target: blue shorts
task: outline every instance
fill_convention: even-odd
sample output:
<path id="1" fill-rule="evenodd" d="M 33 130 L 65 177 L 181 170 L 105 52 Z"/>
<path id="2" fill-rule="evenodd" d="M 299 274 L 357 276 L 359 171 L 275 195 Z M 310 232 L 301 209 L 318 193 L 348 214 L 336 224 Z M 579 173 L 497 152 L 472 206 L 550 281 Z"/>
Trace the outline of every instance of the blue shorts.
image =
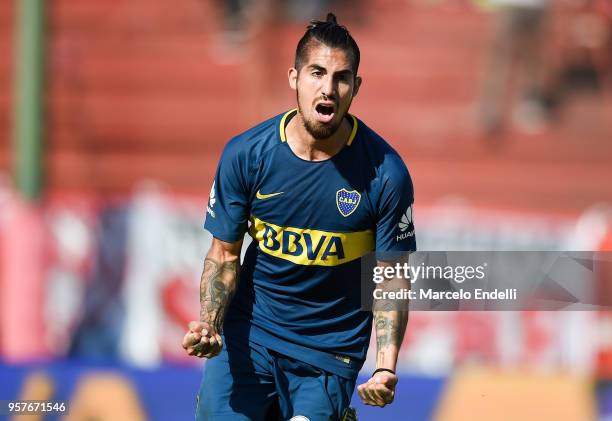
<path id="1" fill-rule="evenodd" d="M 225 337 L 225 341 L 221 354 L 205 363 L 204 375 L 197 399 L 196 417 L 197 421 L 218 420 L 288 420 L 294 417 L 303 416 L 310 420 L 341 420 L 348 407 L 355 386 L 356 378 L 348 379 L 324 371 L 311 365 L 277 353 L 260 345 L 250 342 L 246 339 L 233 340 Z"/>

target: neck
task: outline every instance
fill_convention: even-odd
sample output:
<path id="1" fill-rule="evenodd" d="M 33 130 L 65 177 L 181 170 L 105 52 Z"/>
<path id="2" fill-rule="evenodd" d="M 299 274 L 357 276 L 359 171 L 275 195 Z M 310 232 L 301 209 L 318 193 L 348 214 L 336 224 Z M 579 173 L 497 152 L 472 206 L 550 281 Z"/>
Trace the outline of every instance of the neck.
<path id="1" fill-rule="evenodd" d="M 288 144 L 295 155 L 302 159 L 309 161 L 319 161 L 329 159 L 339 152 L 344 146 L 347 141 L 351 131 L 351 126 L 345 117 L 342 122 L 334 134 L 327 138 L 321 139 L 314 138 L 306 129 L 304 123 L 302 115 L 298 112 L 289 122 L 285 130 Z"/>

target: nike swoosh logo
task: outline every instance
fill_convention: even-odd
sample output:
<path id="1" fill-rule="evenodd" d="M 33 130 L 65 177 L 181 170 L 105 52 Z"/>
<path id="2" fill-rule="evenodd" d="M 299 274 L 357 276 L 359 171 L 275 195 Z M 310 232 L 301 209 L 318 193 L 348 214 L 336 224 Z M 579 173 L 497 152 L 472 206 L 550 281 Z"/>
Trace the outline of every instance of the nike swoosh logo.
<path id="1" fill-rule="evenodd" d="M 267 194 L 262 194 L 259 189 L 256 193 L 256 198 L 262 200 L 268 199 L 279 195 L 281 195 L 285 192 L 278 192 Z"/>

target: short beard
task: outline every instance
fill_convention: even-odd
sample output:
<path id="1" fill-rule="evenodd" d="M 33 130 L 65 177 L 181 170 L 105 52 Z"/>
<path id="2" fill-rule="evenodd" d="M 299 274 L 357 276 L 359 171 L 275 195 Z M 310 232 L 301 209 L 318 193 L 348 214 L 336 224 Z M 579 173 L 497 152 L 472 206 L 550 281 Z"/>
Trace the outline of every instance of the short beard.
<path id="1" fill-rule="evenodd" d="M 322 124 L 318 123 L 313 124 L 308 120 L 302 117 L 303 125 L 306 130 L 314 139 L 321 140 L 329 138 L 336 133 L 342 122 L 342 119 L 337 123 Z"/>
<path id="2" fill-rule="evenodd" d="M 298 111 L 302 116 L 303 125 L 306 130 L 314 139 L 318 140 L 322 140 L 327 139 L 334 135 L 341 125 L 344 119 L 344 116 L 337 121 L 339 122 L 335 123 L 323 124 L 315 122 L 313 123 L 307 120 L 302 112 L 300 105 L 299 97 L 299 93 L 296 92 L 298 108 Z"/>

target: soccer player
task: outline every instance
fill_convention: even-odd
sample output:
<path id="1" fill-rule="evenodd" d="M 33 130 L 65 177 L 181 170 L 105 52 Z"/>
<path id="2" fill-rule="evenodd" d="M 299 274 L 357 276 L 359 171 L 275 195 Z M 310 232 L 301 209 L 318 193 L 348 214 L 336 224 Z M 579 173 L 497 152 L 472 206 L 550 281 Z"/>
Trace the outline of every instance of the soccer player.
<path id="1" fill-rule="evenodd" d="M 408 171 L 398 154 L 377 134 L 347 111 L 363 80 L 357 75 L 361 52 L 346 28 L 338 24 L 334 15 L 329 13 L 326 21 L 312 21 L 297 47 L 294 67 L 288 70 L 289 85 L 297 94 L 297 108 L 266 121 L 232 139 L 223 150 L 208 203 L 205 227 L 215 237 L 206 257 L 200 287 L 200 320 L 191 323 L 182 343 L 188 354 L 208 359 L 198 397 L 197 420 L 258 420 L 281 419 L 339 420 L 347 417 L 357 375 L 365 360 L 374 316 L 377 339 L 376 369 L 369 381 L 357 387 L 363 403 L 382 407 L 393 401 L 397 377 L 394 371 L 407 321 L 407 312 L 391 310 L 369 312 L 361 309 L 360 258 L 371 251 L 414 251 L 416 246 L 412 221 L 413 186 Z M 253 239 L 240 265 L 240 254 L 243 238 L 247 230 Z"/>

